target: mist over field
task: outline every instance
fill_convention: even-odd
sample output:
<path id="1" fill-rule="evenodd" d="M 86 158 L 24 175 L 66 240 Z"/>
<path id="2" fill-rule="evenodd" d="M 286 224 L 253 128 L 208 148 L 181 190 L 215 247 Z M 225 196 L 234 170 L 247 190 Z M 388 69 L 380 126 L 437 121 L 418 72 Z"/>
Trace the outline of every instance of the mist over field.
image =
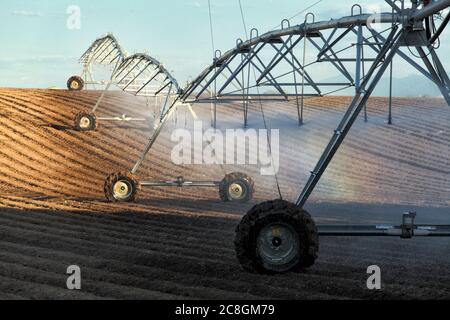
<path id="1" fill-rule="evenodd" d="M 1 175 L 0 218 L 0 298 L 5 299 L 189 299 L 445 299 L 450 297 L 449 274 L 441 267 L 450 264 L 448 241 L 436 239 L 418 239 L 412 240 L 361 238 L 321 238 L 320 258 L 314 267 L 304 273 L 293 273 L 274 277 L 254 274 L 242 270 L 236 259 L 233 244 L 236 225 L 247 210 L 257 203 L 278 197 L 274 177 L 260 177 L 258 166 L 175 166 L 170 161 L 171 133 L 175 128 L 192 128 L 194 118 L 188 110 L 180 110 L 169 123 L 139 173 L 145 179 L 166 180 L 181 176 L 191 179 L 221 179 L 226 172 L 241 171 L 253 176 L 256 185 L 255 199 L 244 205 L 220 202 L 216 188 L 153 188 L 142 190 L 136 203 L 113 205 L 105 201 L 103 189 L 105 177 L 113 171 L 130 169 L 146 142 L 154 120 L 150 116 L 149 123 L 113 125 L 104 122 L 96 132 L 78 132 L 73 129 L 74 114 L 94 104 L 100 93 L 92 91 L 74 92 L 54 90 L 0 89 L 0 154 Z M 443 99 L 394 99 L 394 126 L 386 125 L 387 99 L 375 98 L 368 104 L 369 123 L 360 119 L 308 203 L 307 209 L 319 224 L 398 224 L 404 211 L 417 211 L 419 223 L 445 223 L 448 219 L 450 131 L 446 129 L 450 116 Z M 347 96 L 307 100 L 304 127 L 298 127 L 295 103 L 264 103 L 269 127 L 281 129 L 281 164 L 279 177 L 283 196 L 289 201 L 296 198 L 349 101 Z M 99 111 L 100 115 L 111 116 L 121 112 L 125 105 L 132 116 L 152 115 L 151 102 L 119 92 L 110 92 Z M 66 267 L 75 262 L 83 267 L 83 291 L 73 292 L 64 288 Z M 367 266 L 376 263 L 383 269 L 383 291 L 372 292 L 365 287 Z M 219 129 L 243 127 L 236 119 L 239 105 L 224 105 L 219 111 Z M 251 104 L 249 118 L 249 128 L 263 128 L 258 104 Z M 210 119 L 209 104 L 194 107 L 196 115 L 208 124 Z"/>

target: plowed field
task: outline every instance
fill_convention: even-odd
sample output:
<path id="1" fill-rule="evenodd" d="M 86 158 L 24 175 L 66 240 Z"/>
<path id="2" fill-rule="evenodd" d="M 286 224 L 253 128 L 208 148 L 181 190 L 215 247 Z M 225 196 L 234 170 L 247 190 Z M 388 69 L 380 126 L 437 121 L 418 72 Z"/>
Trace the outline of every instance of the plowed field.
<path id="1" fill-rule="evenodd" d="M 98 116 L 127 115 L 150 118 L 147 122 L 111 123 L 101 122 L 96 132 L 81 133 L 73 130 L 73 118 L 77 112 L 91 108 L 100 92 L 71 92 L 55 90 L 0 89 L 0 299 L 172 299 L 257 299 L 261 298 L 294 299 L 412 299 L 450 299 L 450 242 L 446 239 L 416 239 L 412 240 L 360 238 L 322 238 L 318 263 L 305 273 L 274 276 L 263 276 L 242 271 L 235 258 L 233 249 L 234 229 L 239 220 L 253 204 L 278 197 L 275 178 L 261 176 L 257 166 L 174 166 L 170 156 L 174 144 L 169 137 L 175 128 L 192 128 L 192 113 L 181 108 L 174 119 L 169 123 L 139 172 L 144 180 L 170 180 L 180 176 L 195 180 L 221 180 L 226 173 L 241 171 L 253 176 L 257 188 L 254 201 L 245 205 L 220 203 L 216 189 L 198 189 L 160 188 L 143 190 L 135 204 L 109 204 L 103 194 L 104 179 L 112 172 L 131 169 L 151 134 L 154 102 L 116 92 L 109 93 L 99 111 Z M 386 125 L 387 101 L 383 98 L 373 98 L 368 105 L 369 123 L 360 119 L 311 198 L 307 208 L 319 223 L 398 223 L 404 211 L 413 210 L 419 212 L 419 223 L 450 223 L 450 111 L 442 99 L 395 99 L 393 126 Z M 307 100 L 304 127 L 297 126 L 295 103 L 263 102 L 269 127 L 280 130 L 280 183 L 284 199 L 294 200 L 308 177 L 350 100 L 344 96 Z M 239 104 L 223 104 L 219 110 L 219 128 L 241 128 L 243 118 Z M 76 264 L 82 268 L 82 291 L 73 292 L 66 289 L 66 267 Z M 366 289 L 367 267 L 374 264 L 382 268 L 383 290 L 375 292 Z M 250 128 L 264 128 L 258 103 L 252 103 L 249 116 Z M 194 105 L 194 112 L 209 124 L 210 105 Z"/>

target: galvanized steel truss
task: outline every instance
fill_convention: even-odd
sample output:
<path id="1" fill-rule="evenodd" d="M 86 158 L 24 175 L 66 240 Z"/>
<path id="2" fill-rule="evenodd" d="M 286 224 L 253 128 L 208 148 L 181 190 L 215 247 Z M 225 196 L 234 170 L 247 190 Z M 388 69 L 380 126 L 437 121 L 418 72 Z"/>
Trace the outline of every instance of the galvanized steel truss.
<path id="1" fill-rule="evenodd" d="M 298 206 L 303 207 L 370 97 L 386 70 L 391 66 L 390 80 L 392 89 L 392 64 L 394 57 L 400 57 L 437 85 L 450 107 L 450 83 L 449 78 L 433 46 L 439 34 L 444 30 L 448 20 L 448 15 L 433 36 L 424 26 L 431 17 L 450 6 L 450 0 L 440 0 L 422 7 L 415 3 L 409 8 L 404 8 L 404 1 L 399 8 L 393 1 L 387 0 L 393 12 L 377 15 L 378 23 L 385 26 L 385 31 L 378 31 L 369 27 L 373 15 L 353 12 L 360 6 L 353 6 L 351 16 L 316 23 L 313 14 L 308 14 L 303 24 L 291 27 L 282 22 L 284 28 L 259 36 L 256 29 L 252 30 L 250 39 L 246 41 L 238 40 L 236 47 L 222 55 L 219 51 L 212 64 L 206 69 L 180 93 L 179 99 L 175 99 L 172 105 L 164 115 L 132 171 L 136 173 L 145 157 L 152 147 L 179 100 L 184 103 L 214 103 L 215 110 L 219 102 L 234 100 L 243 102 L 244 125 L 247 125 L 248 106 L 251 100 L 296 98 L 299 117 L 299 123 L 303 124 L 304 97 L 327 95 L 324 88 L 333 87 L 340 89 L 354 87 L 356 92 L 353 100 L 325 150 L 304 189 L 296 202 Z M 323 65 L 336 71 L 344 81 L 316 82 L 312 68 Z M 415 48 L 424 66 L 418 63 L 400 48 Z M 316 60 L 306 63 L 306 44 L 317 56 Z M 274 91 L 267 94 L 259 91 L 263 87 L 271 87 Z M 303 50 L 302 59 L 298 58 L 296 52 Z M 263 57 L 263 49 L 271 52 Z M 346 65 L 350 63 L 354 66 L 353 71 Z M 346 37 L 350 37 L 350 45 L 345 41 Z M 428 56 L 423 49 L 429 50 Z M 308 17 L 313 17 L 312 21 L 308 21 Z M 337 48 L 344 42 L 343 48 Z"/>
<path id="2" fill-rule="evenodd" d="M 106 93 L 113 84 L 117 86 L 122 90 L 133 95 L 147 97 L 161 98 L 160 115 L 160 119 L 162 119 L 174 100 L 178 99 L 178 96 L 181 91 L 178 83 L 168 70 L 156 59 L 146 54 L 140 54 L 138 53 L 125 58 L 117 67 L 113 73 L 111 78 L 106 87 L 94 106 L 91 112 L 96 112 L 104 98 Z M 98 120 L 109 121 L 143 121 L 147 119 L 138 118 L 131 118 L 124 115 L 112 118 L 104 117 L 99 117 Z"/>
<path id="3" fill-rule="evenodd" d="M 386 43 L 386 35 L 398 24 L 405 22 L 405 14 L 411 15 L 412 10 L 402 9 L 388 1 L 392 6 L 392 13 L 383 13 L 376 17 L 383 31 L 375 30 L 370 22 L 373 17 L 371 14 L 363 14 L 360 5 L 353 6 L 351 16 L 323 22 L 315 22 L 314 15 L 308 14 L 303 24 L 291 28 L 286 20 L 282 22 L 282 29 L 259 36 L 257 29 L 252 29 L 249 40 L 245 42 L 239 39 L 235 48 L 222 55 L 219 52 L 213 63 L 188 85 L 180 99 L 193 103 L 210 102 L 215 104 L 225 101 L 241 101 L 243 105 L 244 124 L 247 125 L 248 109 L 249 102 L 256 99 L 295 99 L 298 110 L 299 123 L 303 124 L 303 112 L 306 98 L 331 94 L 353 87 L 358 93 L 368 71 Z M 425 29 L 408 33 L 402 40 L 401 45 L 415 48 L 424 59 L 424 66 L 418 63 L 400 48 L 396 49 L 396 54 L 437 85 L 450 105 L 447 77 Z M 319 81 L 323 76 L 323 69 L 331 75 L 334 70 L 333 79 L 326 81 Z M 423 51 L 422 46 L 429 49 L 432 61 L 427 61 L 428 57 Z M 420 25 L 420 21 L 411 27 L 415 29 Z M 389 112 L 389 122 L 393 121 Z M 444 20 L 441 32 L 446 25 Z M 383 57 L 380 63 L 385 62 Z"/>
<path id="4" fill-rule="evenodd" d="M 92 69 L 94 65 L 111 66 L 111 75 L 115 73 L 116 68 L 120 65 L 125 58 L 126 54 L 113 34 L 108 34 L 95 40 L 87 50 L 83 54 L 78 61 L 83 66 L 82 76 L 81 76 L 84 81 L 86 86 L 91 84 L 95 89 L 95 85 L 103 85 L 109 82 L 110 79 L 96 80 L 94 79 Z"/>

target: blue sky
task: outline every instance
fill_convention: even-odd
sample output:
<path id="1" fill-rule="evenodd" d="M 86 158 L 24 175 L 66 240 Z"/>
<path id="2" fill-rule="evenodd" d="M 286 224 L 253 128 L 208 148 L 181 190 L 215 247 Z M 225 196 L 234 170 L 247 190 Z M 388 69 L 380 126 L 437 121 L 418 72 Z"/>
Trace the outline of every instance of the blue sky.
<path id="1" fill-rule="evenodd" d="M 37 87 L 64 86 L 68 76 L 80 73 L 80 67 L 77 63 L 77 59 L 89 46 L 94 39 L 108 32 L 114 33 L 127 51 L 131 53 L 145 51 L 159 59 L 183 84 L 190 76 L 195 77 L 211 60 L 211 46 L 207 0 L 173 0 L 169 1 L 141 0 L 116 1 L 112 0 L 2 0 L 0 6 L 1 33 L 0 68 L 1 72 L 0 86 Z M 277 26 L 283 18 L 290 17 L 318 0 L 242 0 L 248 27 L 257 27 L 261 32 L 270 30 Z M 211 0 L 213 14 L 216 48 L 226 51 L 235 45 L 236 38 L 244 37 L 244 33 L 237 0 Z M 354 0 L 324 0 L 312 9 L 318 19 L 338 18 L 349 13 Z M 68 16 L 66 12 L 69 5 L 78 5 L 81 10 L 81 30 L 69 30 L 66 26 Z M 383 0 L 359 1 L 369 11 L 383 4 Z M 450 52 L 449 37 L 445 36 L 443 52 Z M 398 76 L 404 77 L 414 75 L 413 69 Z M 301 15 L 291 22 L 301 23 L 305 15 Z M 446 57 L 445 65 L 449 66 L 450 58 Z"/>

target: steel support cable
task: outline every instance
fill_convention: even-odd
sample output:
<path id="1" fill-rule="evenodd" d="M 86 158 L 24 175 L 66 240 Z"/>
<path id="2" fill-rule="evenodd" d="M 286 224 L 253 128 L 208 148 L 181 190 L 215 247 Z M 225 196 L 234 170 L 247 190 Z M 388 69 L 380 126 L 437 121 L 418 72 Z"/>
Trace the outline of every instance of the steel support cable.
<path id="1" fill-rule="evenodd" d="M 326 92 L 321 94 L 322 97 L 331 95 L 332 94 L 354 87 L 355 86 L 351 84 L 347 84 L 349 85 L 346 85 L 341 88 L 329 91 Z M 305 96 L 305 101 L 309 99 L 312 99 L 316 97 L 317 96 Z M 247 88 L 252 89 L 254 89 L 252 88 L 258 89 L 258 85 L 254 85 Z M 239 92 L 243 89 L 239 89 L 239 91 L 232 92 L 229 94 L 233 94 L 237 92 Z M 282 101 L 286 101 L 285 97 L 284 99 L 283 97 Z M 275 100 L 278 101 L 280 100 Z"/>
<path id="2" fill-rule="evenodd" d="M 316 22 L 311 28 L 311 30 L 317 31 L 339 27 L 345 27 L 360 23 L 364 23 L 370 16 L 367 14 L 362 16 L 350 17 L 350 16 L 327 21 Z M 301 27 L 297 26 L 285 31 L 279 30 L 273 33 L 269 32 L 249 42 L 244 43 L 246 49 L 250 46 L 262 41 L 266 40 L 270 37 L 278 37 L 286 35 L 298 33 Z M 221 64 L 229 61 L 235 57 L 239 52 L 239 48 L 235 48 L 230 50 L 223 54 L 217 62 Z M 198 82 L 203 79 L 206 75 L 215 66 L 209 66 L 199 75 L 190 87 L 194 89 Z M 381 22 L 391 22 L 391 13 L 387 14 L 381 14 Z M 443 2 L 446 3 L 450 0 L 442 0 L 438 2 L 439 6 L 433 6 L 433 9 L 441 8 Z M 417 20 L 424 15 L 424 12 L 420 12 L 420 14 L 413 15 L 413 19 Z M 396 16 L 396 20 L 400 20 L 400 16 Z M 192 91 L 191 89 L 186 93 L 188 94 Z"/>
<path id="3" fill-rule="evenodd" d="M 289 71 L 277 76 L 273 76 L 273 80 L 277 80 L 289 75 L 293 73 L 294 72 L 298 72 L 302 69 L 300 68 L 295 68 L 295 71 Z M 351 44 L 337 51 L 335 51 L 335 54 L 338 54 L 350 49 L 354 47 L 354 44 Z M 306 68 L 312 66 L 320 62 L 316 61 L 313 61 L 313 62 L 308 63 L 303 67 Z M 393 29 L 390 27 L 378 33 L 381 35 Z M 234 94 L 241 91 L 242 89 L 240 88 L 236 88 L 236 90 L 227 93 L 230 94 Z M 267 81 L 263 81 L 265 82 L 260 82 L 259 85 L 264 85 L 271 84 Z M 371 36 L 366 38 L 367 41 L 373 39 L 377 39 L 373 36 Z M 259 86 L 257 85 L 252 85 L 254 86 L 249 86 L 249 89 L 256 88 Z M 330 91 L 330 93 L 334 93 L 341 90 L 332 90 L 334 91 Z M 330 95 L 326 93 L 322 95 Z M 346 85 L 344 89 L 348 88 Z"/>
<path id="4" fill-rule="evenodd" d="M 278 76 L 274 76 L 272 80 L 277 80 L 288 75 L 301 70 L 300 68 L 295 68 L 295 70 L 287 72 L 284 73 Z M 324 96 L 344 90 L 349 88 L 353 86 L 351 85 L 346 85 L 342 88 L 325 93 L 321 94 Z M 334 53 L 340 53 L 353 47 L 354 46 L 353 44 L 348 46 L 343 49 L 336 52 Z M 315 61 L 305 65 L 304 68 L 309 67 L 318 63 L 319 62 Z M 237 93 L 243 89 L 238 88 L 234 91 L 229 92 L 228 94 L 233 94 Z M 271 84 L 270 82 L 266 81 L 262 82 L 260 82 L 259 85 L 266 85 Z M 381 34 L 386 32 L 392 30 L 392 27 L 386 29 L 379 33 Z M 256 88 L 259 86 L 256 84 L 248 87 L 249 89 Z M 367 41 L 371 39 L 376 37 L 372 36 L 365 39 Z"/>
<path id="5" fill-rule="evenodd" d="M 212 44 L 212 49 L 213 57 L 215 54 L 215 44 L 214 37 L 213 26 L 212 9 L 211 4 L 211 0 L 208 0 L 209 16 L 210 29 L 210 33 Z"/>
<path id="6" fill-rule="evenodd" d="M 300 68 L 296 68 L 292 71 L 286 72 L 278 76 L 274 76 L 272 80 L 277 80 L 291 74 L 295 72 L 299 72 L 301 70 Z M 326 96 L 349 88 L 353 86 L 351 85 L 345 85 L 344 87 L 339 89 L 330 91 L 326 93 L 323 93 L 322 96 Z M 340 53 L 354 47 L 354 45 L 352 44 L 348 46 L 334 53 L 336 54 Z M 318 63 L 320 63 L 316 61 L 314 61 L 304 65 L 304 68 L 309 67 Z M 227 93 L 230 94 L 234 94 L 239 92 L 243 89 L 239 88 L 235 90 Z M 390 27 L 380 32 L 379 34 L 382 34 L 393 29 Z M 259 85 L 266 85 L 271 84 L 270 82 L 266 81 L 262 82 L 260 82 Z M 257 88 L 258 88 L 258 84 L 254 84 L 256 85 L 249 86 L 248 89 Z M 372 36 L 364 39 L 367 41 L 375 38 L 376 37 Z"/>
<path id="7" fill-rule="evenodd" d="M 214 90 L 211 90 L 210 94 L 212 102 L 211 103 L 211 114 L 213 126 L 216 131 L 217 107 L 217 91 L 216 93 L 217 87 L 217 81 L 215 78 L 214 83 Z M 211 0 L 208 0 L 209 17 L 210 27 L 210 31 L 212 50 L 213 59 L 217 58 L 216 57 L 216 53 L 214 35 L 213 22 L 212 11 Z M 215 150 L 214 151 L 214 157 L 219 165 L 225 177 L 227 173 L 224 167 L 223 162 L 218 160 Z M 211 145 L 213 141 L 209 140 L 208 139 L 208 144 Z"/>
<path id="8" fill-rule="evenodd" d="M 326 96 L 337 92 L 345 90 L 353 86 L 351 85 L 346 85 L 341 88 L 324 93 L 320 94 L 323 96 Z M 278 76 L 273 77 L 273 80 L 276 80 L 286 76 L 292 73 L 298 72 L 302 69 L 298 68 L 294 68 L 294 70 L 282 74 Z M 354 45 L 352 44 L 334 53 L 340 53 L 353 47 Z M 304 65 L 303 69 L 307 67 L 309 67 L 318 63 L 319 62 L 315 61 Z M 235 94 L 241 91 L 243 89 L 239 88 L 235 90 L 228 93 L 229 94 Z M 270 82 L 266 81 L 262 82 L 260 82 L 259 85 L 264 85 L 271 84 Z M 392 30 L 392 27 L 386 29 L 379 33 L 381 34 L 386 32 Z M 254 88 L 258 89 L 258 84 L 254 84 L 256 85 L 249 86 L 248 89 L 250 89 Z M 376 37 L 372 36 L 367 38 L 365 39 L 369 40 Z M 363 73 L 365 74 L 364 67 L 363 69 Z"/>
<path id="9" fill-rule="evenodd" d="M 348 50 L 354 46 L 354 44 L 351 44 L 339 50 L 334 52 L 335 56 L 336 55 L 345 51 Z M 279 76 L 273 77 L 273 80 L 276 80 L 283 77 L 288 75 L 292 73 L 294 71 L 291 71 L 284 73 Z M 307 64 L 305 67 L 309 67 L 319 62 L 318 61 L 314 61 Z M 391 27 L 388 28 L 378 33 L 380 35 L 392 29 Z M 376 38 L 375 35 L 371 35 L 373 36 L 366 38 L 366 42 L 367 41 L 371 39 L 375 39 Z M 237 91 L 241 91 L 242 90 L 241 88 L 237 88 L 236 84 L 235 86 L 237 90 L 232 92 L 233 93 Z M 224 77 L 226 76 L 221 73 L 219 74 Z M 301 69 L 297 68 L 296 67 L 296 71 L 298 71 Z M 268 82 L 263 82 L 263 84 L 267 83 Z"/>
<path id="10" fill-rule="evenodd" d="M 210 33 L 212 49 L 212 54 L 214 60 L 215 58 L 215 46 L 214 35 L 213 24 L 212 11 L 211 0 L 208 0 L 209 19 Z M 215 102 L 211 101 L 211 123 L 214 123 L 214 129 L 216 126 L 216 116 L 215 118 L 216 112 L 216 106 Z M 216 90 L 215 91 L 211 90 L 210 95 L 212 100 L 217 95 Z M 214 81 L 214 85 L 215 89 L 216 89 L 216 78 Z"/>
<path id="11" fill-rule="evenodd" d="M 267 139 L 272 165 L 274 168 L 274 161 L 271 142 L 268 130 L 268 127 L 264 110 L 263 106 L 259 89 L 259 87 L 256 87 L 258 98 L 259 96 L 258 102 L 259 100 L 261 114 L 262 116 L 264 126 L 267 133 Z M 239 5 L 245 34 L 248 42 L 248 34 L 245 19 L 245 17 L 242 5 L 241 0 L 238 0 Z M 279 196 L 281 200 L 283 199 L 283 195 L 282 194 L 279 180 L 278 175 L 275 171 L 275 167 L 274 169 L 274 173 L 276 185 Z M 255 73 L 255 69 L 253 66 L 253 70 L 255 81 L 257 80 L 256 71 Z"/>
<path id="12" fill-rule="evenodd" d="M 318 0 L 313 4 L 302 10 L 298 12 L 295 15 L 285 20 L 290 21 L 304 13 L 311 9 L 323 1 L 324 0 Z M 272 31 L 277 29 L 282 25 L 276 25 L 272 30 Z"/>

